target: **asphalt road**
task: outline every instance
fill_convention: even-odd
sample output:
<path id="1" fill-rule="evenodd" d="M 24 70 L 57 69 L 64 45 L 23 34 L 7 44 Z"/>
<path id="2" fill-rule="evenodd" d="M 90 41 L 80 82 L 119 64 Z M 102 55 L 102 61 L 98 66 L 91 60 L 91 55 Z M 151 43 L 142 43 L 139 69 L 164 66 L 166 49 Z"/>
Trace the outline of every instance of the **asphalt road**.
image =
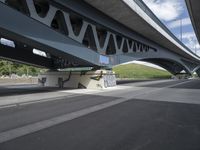
<path id="1" fill-rule="evenodd" d="M 34 84 L 21 84 L 19 85 L 10 85 L 6 86 L 4 85 L 0 85 L 0 95 L 1 97 L 9 95 L 21 95 L 33 93 L 41 93 L 54 91 L 58 91 L 60 89 L 56 88 L 48 88 L 42 87 L 42 88 Z"/>
<path id="2" fill-rule="evenodd" d="M 24 105 L 20 105 L 13 107 L 0 109 L 0 132 L 5 132 L 14 129 L 55 117 L 88 108 L 92 106 L 100 105 L 118 100 L 123 98 L 127 101 L 88 114 L 68 121 L 64 121 L 61 123 L 17 138 L 0 143 L 0 150 L 200 150 L 200 144 L 200 80 L 182 80 L 178 81 L 172 81 L 158 82 L 154 81 L 148 82 L 127 84 L 113 90 L 86 94 L 77 93 L 65 99 Z"/>

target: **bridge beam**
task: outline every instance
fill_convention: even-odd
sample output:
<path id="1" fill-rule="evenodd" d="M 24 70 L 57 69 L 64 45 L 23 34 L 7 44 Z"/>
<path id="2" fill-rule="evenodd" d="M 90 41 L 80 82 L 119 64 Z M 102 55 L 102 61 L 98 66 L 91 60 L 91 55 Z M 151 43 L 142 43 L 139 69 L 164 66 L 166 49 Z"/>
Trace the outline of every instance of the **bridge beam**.
<path id="1" fill-rule="evenodd" d="M 78 65 L 83 66 L 98 66 L 99 64 L 99 54 L 87 48 L 83 45 L 73 40 L 68 37 L 61 34 L 55 31 L 43 24 L 9 7 L 2 3 L 0 3 L 0 19 L 1 17 L 0 26 L 0 32 L 3 37 L 8 37 L 9 39 L 27 44 L 32 47 L 39 49 L 41 49 L 55 56 L 64 58 L 70 61 L 71 65 L 77 67 Z M 6 13 L 6 18 L 5 16 Z"/>
<path id="2" fill-rule="evenodd" d="M 51 59 L 40 56 L 33 53 L 33 49 L 22 47 L 13 48 L 11 47 L 0 44 L 0 57 L 4 58 L 5 59 L 22 63 L 32 65 L 39 67 L 43 67 L 47 68 L 54 69 L 53 62 Z"/>

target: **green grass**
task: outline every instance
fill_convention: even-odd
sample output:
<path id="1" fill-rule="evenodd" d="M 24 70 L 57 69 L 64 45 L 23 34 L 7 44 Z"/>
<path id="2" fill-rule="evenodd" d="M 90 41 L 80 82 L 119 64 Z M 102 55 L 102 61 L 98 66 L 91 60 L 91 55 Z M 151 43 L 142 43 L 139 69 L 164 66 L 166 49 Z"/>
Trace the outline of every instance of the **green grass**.
<path id="1" fill-rule="evenodd" d="M 119 78 L 140 79 L 164 79 L 171 78 L 171 74 L 168 72 L 164 70 L 161 70 L 146 66 L 138 64 L 128 64 L 124 65 L 115 66 L 113 69 L 113 70 L 117 75 Z"/>

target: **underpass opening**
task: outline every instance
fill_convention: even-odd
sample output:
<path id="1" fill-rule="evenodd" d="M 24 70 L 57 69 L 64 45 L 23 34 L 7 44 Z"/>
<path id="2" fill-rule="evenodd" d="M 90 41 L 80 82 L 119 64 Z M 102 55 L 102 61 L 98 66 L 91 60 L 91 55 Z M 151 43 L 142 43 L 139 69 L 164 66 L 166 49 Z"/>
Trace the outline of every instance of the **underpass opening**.
<path id="1" fill-rule="evenodd" d="M 88 67 L 93 65 L 85 65 L 83 64 L 85 63 L 78 62 L 77 64 L 73 63 L 72 63 L 75 59 L 72 57 L 68 59 L 61 55 L 54 55 L 51 53 L 49 53 L 42 48 L 41 49 L 35 48 L 32 47 L 23 43 L 16 41 L 14 41 L 15 46 L 13 47 L 7 46 L 12 42 L 11 40 L 7 43 L 0 44 L 0 56 L 5 59 L 20 63 L 28 64 L 30 65 L 39 66 L 50 69 L 48 72 L 41 73 L 41 71 L 38 75 L 38 81 L 39 87 L 44 87 L 67 88 L 85 88 L 98 89 L 105 88 L 116 85 L 115 75 L 110 70 L 100 69 L 102 68 L 95 69 L 98 67 L 94 66 L 93 66 L 94 70 L 90 70 L 85 72 L 81 71 L 64 71 L 64 72 L 59 69 L 62 69 L 72 67 L 76 68 L 79 67 L 82 69 L 81 67 Z M 17 72 L 15 72 L 11 70 L 8 76 L 18 77 Z M 25 75 L 29 76 L 28 73 Z"/>
<path id="2" fill-rule="evenodd" d="M 36 93 L 45 92 L 53 90 L 54 89 L 45 89 L 39 86 L 38 85 L 38 75 L 41 73 L 46 71 L 46 69 L 37 67 L 30 65 L 26 65 L 22 63 L 16 62 L 14 60 L 8 61 L 8 59 L 2 59 L 1 57 L 0 62 L 0 96 L 8 96 L 25 94 L 29 94 Z"/>
<path id="3" fill-rule="evenodd" d="M 34 66 L 25 65 L 11 61 L 4 60 L 0 59 L 0 97 L 15 96 L 25 95 L 29 94 L 40 93 L 45 93 L 54 92 L 60 90 L 59 88 L 51 87 L 44 87 L 39 85 L 38 82 L 38 75 L 42 73 L 42 72 L 46 72 L 46 69 L 34 67 Z"/>
<path id="4" fill-rule="evenodd" d="M 191 74 L 187 67 L 182 64 L 179 62 L 171 59 L 161 58 L 152 58 L 148 59 L 143 59 L 139 61 L 143 61 L 151 63 L 159 66 L 165 69 L 169 72 L 174 75 L 181 74 L 182 71 L 183 73 L 183 71 L 187 74 Z"/>
<path id="5" fill-rule="evenodd" d="M 113 67 L 113 70 L 116 74 L 118 79 L 121 80 L 130 80 L 134 81 L 136 80 L 140 80 L 165 79 L 170 79 L 172 75 L 171 73 L 170 73 L 166 70 L 161 67 L 158 66 L 154 64 L 142 61 L 132 61 L 130 62 L 118 65 Z"/>

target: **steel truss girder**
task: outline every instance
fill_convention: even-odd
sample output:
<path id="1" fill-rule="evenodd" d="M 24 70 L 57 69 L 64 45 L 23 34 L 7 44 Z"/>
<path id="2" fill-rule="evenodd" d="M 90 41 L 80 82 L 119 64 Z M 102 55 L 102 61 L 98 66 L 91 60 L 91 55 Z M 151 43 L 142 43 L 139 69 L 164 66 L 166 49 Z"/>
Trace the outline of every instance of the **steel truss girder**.
<path id="1" fill-rule="evenodd" d="M 90 36 L 92 36 L 95 42 L 94 46 L 95 45 L 98 52 L 98 53 L 105 54 L 107 50 L 110 45 L 109 41 L 113 38 L 114 45 L 113 46 L 116 52 L 114 53 L 119 54 L 123 53 L 124 48 L 127 47 L 126 53 L 127 52 L 131 53 L 134 52 L 148 52 L 149 50 L 156 51 L 156 49 L 150 46 L 132 39 L 134 35 L 129 33 L 134 31 L 125 30 L 125 29 L 126 28 L 119 24 L 112 26 L 108 24 L 106 25 L 110 27 L 110 29 L 104 26 L 104 20 L 102 21 L 103 25 L 94 23 L 94 21 L 88 21 L 83 16 L 83 23 L 80 28 L 80 32 L 76 35 L 73 30 L 73 26 L 70 19 L 70 14 L 62 9 L 52 5 L 53 2 L 55 6 L 55 4 L 53 1 L 49 1 L 51 2 L 49 5 L 49 9 L 47 13 L 44 17 L 39 16 L 34 5 L 34 4 L 33 0 L 26 0 L 27 6 L 27 10 L 25 11 L 30 11 L 28 15 L 38 21 L 50 27 L 51 27 L 52 22 L 56 15 L 57 15 L 58 11 L 63 17 L 59 18 L 64 23 L 63 27 L 67 29 L 64 30 L 68 30 L 68 34 L 67 36 L 76 41 L 82 44 L 83 44 L 84 37 L 86 36 L 88 28 L 91 27 L 92 32 Z M 98 38 L 97 27 L 98 26 L 100 26 L 106 30 L 106 35 L 105 40 L 103 43 L 103 47 L 101 41 L 103 41 Z M 106 23 L 109 23 L 113 24 L 112 18 L 111 20 L 106 20 Z M 120 39 L 122 40 L 118 41 L 118 37 L 122 38 Z M 87 8 L 88 5 L 84 6 Z M 123 32 L 120 31 L 123 29 Z M 111 31 L 114 30 L 116 31 Z"/>
<path id="2" fill-rule="evenodd" d="M 108 42 L 111 37 L 113 38 L 116 51 L 116 55 L 110 56 L 112 61 L 112 65 L 116 65 L 122 62 L 115 56 L 126 54 L 124 55 L 132 55 L 133 59 L 136 53 L 142 57 L 146 57 L 146 58 L 154 56 L 159 57 L 163 50 L 168 51 L 168 50 L 159 46 L 158 53 L 155 53 L 155 51 L 144 51 L 146 53 L 139 53 L 142 52 L 142 45 L 135 45 L 136 49 L 134 52 L 134 41 L 130 44 L 128 39 L 123 36 L 120 44 L 117 40 L 117 36 L 114 32 L 108 31 L 105 38 L 105 42 L 103 43 L 103 47 L 100 46 L 100 42 L 97 36 L 97 32 L 96 27 L 98 24 L 93 23 L 83 20 L 83 24 L 78 35 L 75 35 L 70 22 L 69 14 L 63 10 L 62 12 L 64 16 L 66 25 L 68 30 L 68 36 L 55 31 L 50 28 L 51 23 L 56 13 L 60 9 L 51 5 L 49 11 L 45 17 L 40 17 L 37 13 L 33 4 L 33 0 L 26 0 L 28 8 L 30 12 L 30 17 L 28 17 L 12 9 L 1 3 L 0 4 L 0 17 L 4 19 L 0 23 L 0 28 L 1 34 L 15 40 L 16 39 L 21 42 L 29 43 L 32 46 L 36 48 L 42 49 L 49 53 L 59 57 L 68 59 L 72 65 L 75 64 L 74 66 L 100 66 L 99 61 L 99 53 L 104 54 L 108 46 Z M 145 41 L 149 44 L 156 45 L 149 40 L 143 38 L 129 30 L 118 24 L 110 20 L 105 20 L 107 24 L 110 28 L 114 26 L 114 30 L 119 29 L 119 32 L 123 32 L 127 37 L 136 37 Z M 95 42 L 97 46 L 97 53 L 85 47 L 82 42 L 88 28 L 91 27 Z M 128 51 L 125 53 L 122 52 L 125 44 L 127 45 Z M 173 60 L 180 59 L 180 57 L 175 56 Z M 69 4 L 71 8 L 72 6 L 66 0 L 65 4 Z M 168 52 L 172 55 L 177 55 L 176 53 Z M 59 3 L 62 2 L 59 0 L 55 0 Z M 30 28 L 20 28 L 25 26 Z M 6 13 L 6 17 L 2 16 Z M 54 4 L 54 2 L 50 1 Z M 109 28 L 105 29 L 109 30 Z M 34 19 L 29 18 L 31 17 Z"/>
<path id="3" fill-rule="evenodd" d="M 0 3 L 0 19 L 1 17 L 0 26 L 0 32 L 4 37 L 8 37 L 13 40 L 16 40 L 23 43 L 28 44 L 32 47 L 40 49 L 42 49 L 47 52 L 56 56 L 69 59 L 69 60 L 73 61 L 72 64 L 76 64 L 78 63 L 85 66 L 94 66 L 99 65 L 98 61 L 96 60 L 99 60 L 99 54 L 87 48 L 75 41 L 57 32 L 27 16 L 18 12 L 2 3 Z M 5 16 L 6 13 L 6 18 Z"/>

